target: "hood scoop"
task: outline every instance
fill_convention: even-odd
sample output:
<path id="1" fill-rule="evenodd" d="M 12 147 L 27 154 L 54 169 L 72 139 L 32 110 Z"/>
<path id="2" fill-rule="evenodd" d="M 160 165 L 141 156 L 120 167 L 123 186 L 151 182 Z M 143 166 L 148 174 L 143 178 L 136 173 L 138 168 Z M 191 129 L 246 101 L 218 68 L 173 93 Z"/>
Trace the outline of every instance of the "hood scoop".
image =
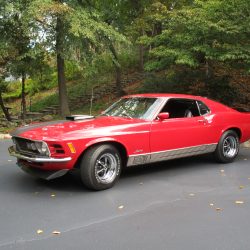
<path id="1" fill-rule="evenodd" d="M 86 115 L 72 115 L 70 116 L 66 116 L 66 120 L 75 121 L 81 120 L 92 119 L 94 118 L 94 116 Z"/>

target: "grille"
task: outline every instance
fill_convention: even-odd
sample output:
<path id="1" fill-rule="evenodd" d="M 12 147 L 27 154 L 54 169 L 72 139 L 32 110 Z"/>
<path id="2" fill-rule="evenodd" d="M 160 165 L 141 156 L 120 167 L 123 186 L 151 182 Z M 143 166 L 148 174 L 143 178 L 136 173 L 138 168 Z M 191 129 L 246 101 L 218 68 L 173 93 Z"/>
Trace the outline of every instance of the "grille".
<path id="1" fill-rule="evenodd" d="M 39 151 L 36 149 L 34 149 L 28 148 L 28 144 L 33 143 L 34 143 L 34 141 L 22 138 L 16 137 L 14 137 L 13 140 L 16 146 L 16 150 L 21 153 L 25 155 L 32 156 L 40 155 Z"/>

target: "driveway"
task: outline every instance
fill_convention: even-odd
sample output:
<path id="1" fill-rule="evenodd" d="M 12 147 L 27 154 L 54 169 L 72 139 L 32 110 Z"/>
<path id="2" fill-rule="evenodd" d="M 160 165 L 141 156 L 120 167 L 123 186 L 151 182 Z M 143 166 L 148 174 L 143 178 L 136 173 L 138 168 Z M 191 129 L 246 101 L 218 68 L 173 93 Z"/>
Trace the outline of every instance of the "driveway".
<path id="1" fill-rule="evenodd" d="M 72 174 L 50 182 L 34 179 L 21 171 L 15 164 L 15 159 L 9 156 L 6 148 L 11 144 L 11 140 L 1 140 L 0 146 L 0 249 L 30 249 L 34 250 L 45 249 L 82 249 L 86 250 L 97 249 L 105 250 L 134 249 L 170 249 L 182 250 L 231 249 L 243 250 L 250 249 L 250 242 L 249 238 L 250 226 L 249 218 L 250 214 L 250 149 L 241 149 L 240 155 L 233 164 L 216 164 L 211 156 L 205 156 L 181 159 L 143 167 L 132 168 L 125 171 L 116 186 L 109 190 L 98 192 L 89 191 L 82 186 L 77 176 Z"/>

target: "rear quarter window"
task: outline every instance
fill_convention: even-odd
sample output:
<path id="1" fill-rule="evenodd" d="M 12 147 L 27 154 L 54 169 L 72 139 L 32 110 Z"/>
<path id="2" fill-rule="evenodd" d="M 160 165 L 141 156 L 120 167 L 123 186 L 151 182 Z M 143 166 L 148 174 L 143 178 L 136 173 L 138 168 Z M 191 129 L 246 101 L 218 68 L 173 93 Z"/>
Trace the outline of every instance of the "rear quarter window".
<path id="1" fill-rule="evenodd" d="M 201 101 L 197 101 L 198 107 L 199 107 L 200 115 L 205 115 L 209 113 L 210 113 L 210 109 L 202 102 Z"/>

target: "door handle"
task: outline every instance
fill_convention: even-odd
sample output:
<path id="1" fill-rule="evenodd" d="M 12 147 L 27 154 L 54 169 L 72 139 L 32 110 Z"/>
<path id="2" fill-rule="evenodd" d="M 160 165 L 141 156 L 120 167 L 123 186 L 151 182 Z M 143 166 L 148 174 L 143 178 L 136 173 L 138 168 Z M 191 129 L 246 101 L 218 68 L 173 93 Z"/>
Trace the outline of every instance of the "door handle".
<path id="1" fill-rule="evenodd" d="M 202 119 L 197 121 L 199 122 L 197 123 L 201 123 L 205 124 L 206 122 L 206 120 Z"/>

